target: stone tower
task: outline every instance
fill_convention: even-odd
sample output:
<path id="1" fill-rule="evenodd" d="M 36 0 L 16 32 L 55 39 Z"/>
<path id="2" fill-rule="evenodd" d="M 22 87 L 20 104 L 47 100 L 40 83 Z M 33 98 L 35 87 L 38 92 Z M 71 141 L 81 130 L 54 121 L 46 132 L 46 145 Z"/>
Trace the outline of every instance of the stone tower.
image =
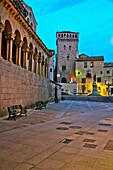
<path id="1" fill-rule="evenodd" d="M 56 57 L 57 67 L 57 82 L 62 83 L 66 83 L 73 82 L 71 83 L 75 82 L 75 61 L 77 57 L 78 59 L 78 45 L 79 37 L 79 33 L 75 32 L 65 31 L 61 31 L 63 32 L 57 32 L 56 35 L 56 39 L 57 53 Z"/>

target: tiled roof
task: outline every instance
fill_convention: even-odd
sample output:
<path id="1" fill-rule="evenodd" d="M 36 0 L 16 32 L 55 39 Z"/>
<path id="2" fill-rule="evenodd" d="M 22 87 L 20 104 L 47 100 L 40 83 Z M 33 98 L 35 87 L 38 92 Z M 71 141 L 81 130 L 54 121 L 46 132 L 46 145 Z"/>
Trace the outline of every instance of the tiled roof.
<path id="1" fill-rule="evenodd" d="M 95 56 L 93 57 L 89 57 L 77 58 L 76 60 L 77 62 L 82 61 L 104 61 L 104 57 L 102 56 Z"/>
<path id="2" fill-rule="evenodd" d="M 113 67 L 113 62 L 106 62 L 105 64 L 104 62 L 104 67 Z"/>

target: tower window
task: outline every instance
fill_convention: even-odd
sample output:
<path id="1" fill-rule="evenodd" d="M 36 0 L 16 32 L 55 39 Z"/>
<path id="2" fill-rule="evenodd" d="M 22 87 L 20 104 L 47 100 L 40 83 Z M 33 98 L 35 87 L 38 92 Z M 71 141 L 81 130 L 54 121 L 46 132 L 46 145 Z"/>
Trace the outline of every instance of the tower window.
<path id="1" fill-rule="evenodd" d="M 63 65 L 62 67 L 62 71 L 65 71 L 66 70 L 66 66 Z"/>
<path id="2" fill-rule="evenodd" d="M 58 34 L 58 37 L 60 37 L 60 34 Z"/>
<path id="3" fill-rule="evenodd" d="M 67 57 L 67 60 L 69 60 L 69 54 Z"/>
<path id="4" fill-rule="evenodd" d="M 66 50 L 66 45 L 64 45 L 64 50 Z"/>
<path id="5" fill-rule="evenodd" d="M 69 50 L 71 50 L 71 46 L 69 46 Z"/>
<path id="6" fill-rule="evenodd" d="M 52 72 L 52 68 L 50 68 L 50 72 Z"/>

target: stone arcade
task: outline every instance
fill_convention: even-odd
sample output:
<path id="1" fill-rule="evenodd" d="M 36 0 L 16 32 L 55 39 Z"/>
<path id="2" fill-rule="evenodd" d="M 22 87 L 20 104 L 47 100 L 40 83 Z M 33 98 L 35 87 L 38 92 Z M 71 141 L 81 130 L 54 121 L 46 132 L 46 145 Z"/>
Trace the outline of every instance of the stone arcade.
<path id="1" fill-rule="evenodd" d="M 22 104 L 22 106 L 31 107 L 38 99 L 42 100 L 46 100 L 46 101 L 54 99 L 54 88 L 51 84 L 48 76 L 49 60 L 53 55 L 50 50 L 48 50 L 46 46 L 38 36 L 36 33 L 36 26 L 37 24 L 31 8 L 26 4 L 24 2 L 12 0 L 0 0 L 0 116 L 7 114 L 7 106 L 14 104 Z"/>

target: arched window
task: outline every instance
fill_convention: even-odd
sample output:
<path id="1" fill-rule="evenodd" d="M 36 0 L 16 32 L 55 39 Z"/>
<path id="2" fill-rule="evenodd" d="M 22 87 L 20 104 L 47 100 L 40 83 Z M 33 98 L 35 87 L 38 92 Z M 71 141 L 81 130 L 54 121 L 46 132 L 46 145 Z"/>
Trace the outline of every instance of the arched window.
<path id="1" fill-rule="evenodd" d="M 69 46 L 69 50 L 71 50 L 71 46 Z"/>
<path id="2" fill-rule="evenodd" d="M 69 54 L 67 57 L 67 60 L 69 60 Z"/>
<path id="3" fill-rule="evenodd" d="M 64 45 L 64 50 L 66 50 L 66 45 Z"/>
<path id="4" fill-rule="evenodd" d="M 67 80 L 64 76 L 61 80 L 61 83 L 67 83 Z"/>

